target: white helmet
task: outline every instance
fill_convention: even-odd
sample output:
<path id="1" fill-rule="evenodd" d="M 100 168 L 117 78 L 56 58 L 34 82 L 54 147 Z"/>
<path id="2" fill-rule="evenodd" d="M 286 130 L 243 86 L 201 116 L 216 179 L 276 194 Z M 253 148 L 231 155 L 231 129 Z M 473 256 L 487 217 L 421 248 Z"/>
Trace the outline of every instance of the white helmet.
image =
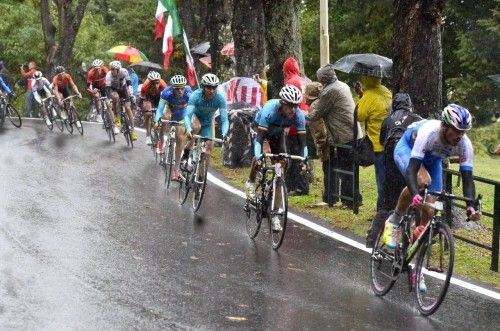
<path id="1" fill-rule="evenodd" d="M 147 76 L 147 78 L 151 81 L 157 80 L 161 79 L 161 77 L 160 73 L 159 73 L 155 71 L 150 71 Z"/>
<path id="2" fill-rule="evenodd" d="M 176 75 L 171 78 L 170 83 L 173 87 L 184 87 L 187 83 L 187 81 L 185 77 L 181 75 Z"/>
<path id="3" fill-rule="evenodd" d="M 116 60 L 115 61 L 111 61 L 110 64 L 110 68 L 113 69 L 118 69 L 118 70 L 122 68 L 121 62 Z"/>
<path id="4" fill-rule="evenodd" d="M 41 71 L 37 71 L 33 74 L 33 78 L 36 80 L 38 80 L 42 78 L 43 76 L 42 72 Z"/>
<path id="5" fill-rule="evenodd" d="M 219 78 L 216 75 L 209 73 L 202 76 L 201 83 L 202 86 L 210 86 L 214 87 L 218 86 L 219 82 Z"/>
<path id="6" fill-rule="evenodd" d="M 95 59 L 92 63 L 92 66 L 95 67 L 101 67 L 103 65 L 103 61 L 99 59 Z"/>
<path id="7" fill-rule="evenodd" d="M 279 93 L 279 97 L 284 101 L 288 103 L 296 105 L 300 104 L 300 103 L 302 99 L 302 92 L 296 87 L 292 85 L 285 85 L 280 91 Z"/>

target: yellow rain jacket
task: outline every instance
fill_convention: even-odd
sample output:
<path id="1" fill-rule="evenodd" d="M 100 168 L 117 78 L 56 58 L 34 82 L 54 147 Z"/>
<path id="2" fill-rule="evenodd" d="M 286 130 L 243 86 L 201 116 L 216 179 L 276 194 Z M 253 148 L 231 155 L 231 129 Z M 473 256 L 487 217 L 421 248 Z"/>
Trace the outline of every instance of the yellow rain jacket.
<path id="1" fill-rule="evenodd" d="M 386 87 L 381 84 L 381 79 L 376 77 L 366 76 L 362 76 L 360 82 L 364 90 L 363 95 L 358 104 L 358 122 L 366 122 L 367 129 L 366 133 L 373 145 L 374 152 L 381 152 L 385 149 L 380 143 L 380 133 L 383 120 L 384 120 L 389 113 L 389 108 L 392 101 L 392 94 Z"/>

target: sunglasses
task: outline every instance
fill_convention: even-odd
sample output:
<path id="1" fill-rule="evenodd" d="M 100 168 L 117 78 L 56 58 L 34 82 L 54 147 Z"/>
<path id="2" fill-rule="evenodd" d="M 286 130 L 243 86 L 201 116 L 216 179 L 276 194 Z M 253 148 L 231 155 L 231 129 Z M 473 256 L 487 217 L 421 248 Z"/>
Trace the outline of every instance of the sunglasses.
<path id="1" fill-rule="evenodd" d="M 211 90 L 216 90 L 217 88 L 217 86 L 204 86 L 204 89 Z"/>

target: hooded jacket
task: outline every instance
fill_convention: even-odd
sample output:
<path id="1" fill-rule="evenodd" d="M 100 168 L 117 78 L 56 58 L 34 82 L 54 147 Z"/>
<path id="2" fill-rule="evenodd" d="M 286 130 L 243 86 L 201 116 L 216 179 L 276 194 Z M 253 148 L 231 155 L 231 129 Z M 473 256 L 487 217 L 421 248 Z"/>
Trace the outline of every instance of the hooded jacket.
<path id="1" fill-rule="evenodd" d="M 284 83 L 286 85 L 292 85 L 297 87 L 303 94 L 305 90 L 305 86 L 308 82 L 306 79 L 300 76 L 300 69 L 297 61 L 292 57 L 288 57 L 285 61 L 283 65 Z M 305 98 L 303 97 L 301 102 L 299 108 L 306 112 L 307 112 L 308 107 L 305 101 Z"/>
<path id="2" fill-rule="evenodd" d="M 323 84 L 323 88 L 320 94 L 317 106 L 306 115 L 307 120 L 313 121 L 319 118 L 323 118 L 328 131 L 328 139 L 330 144 L 345 144 L 353 141 L 353 132 L 354 112 L 355 104 L 350 89 L 348 85 L 338 80 L 332 65 L 329 64 L 318 69 L 317 74 L 318 81 Z M 360 137 L 361 131 L 358 124 L 358 138 Z"/>
<path id="3" fill-rule="evenodd" d="M 386 142 L 390 139 L 394 140 L 393 143 L 397 143 L 404 132 L 409 125 L 414 122 L 422 119 L 419 115 L 412 112 L 412 104 L 410 96 L 406 93 L 395 93 L 392 103 L 392 113 L 383 121 L 380 133 L 380 143 L 386 147 Z"/>
<path id="4" fill-rule="evenodd" d="M 383 152 L 384 148 L 380 141 L 380 134 L 382 122 L 388 114 L 388 111 L 392 101 L 392 94 L 386 87 L 381 84 L 381 79 L 376 77 L 368 76 L 362 76 L 360 80 L 364 93 L 358 104 L 358 121 L 365 122 L 367 128 L 366 133 L 373 145 L 374 152 Z"/>

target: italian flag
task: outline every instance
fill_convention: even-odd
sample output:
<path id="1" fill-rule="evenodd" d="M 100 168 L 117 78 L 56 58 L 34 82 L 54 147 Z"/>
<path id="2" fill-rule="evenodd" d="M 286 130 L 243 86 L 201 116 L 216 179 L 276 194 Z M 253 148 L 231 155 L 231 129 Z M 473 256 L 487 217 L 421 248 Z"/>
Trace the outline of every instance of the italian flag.
<path id="1" fill-rule="evenodd" d="M 173 51 L 173 38 L 181 34 L 182 33 L 182 29 L 175 2 L 175 0 L 158 0 L 157 10 L 155 15 L 156 19 L 155 32 L 155 39 L 163 38 L 162 52 L 164 55 L 164 59 L 163 66 L 165 71 L 168 70 L 170 57 Z"/>
<path id="2" fill-rule="evenodd" d="M 186 56 L 187 76 L 187 78 L 189 85 L 194 86 L 197 82 L 196 71 L 195 73 L 194 62 L 192 56 L 190 52 L 189 44 L 185 30 L 183 34 L 184 44 L 184 48 Z"/>

